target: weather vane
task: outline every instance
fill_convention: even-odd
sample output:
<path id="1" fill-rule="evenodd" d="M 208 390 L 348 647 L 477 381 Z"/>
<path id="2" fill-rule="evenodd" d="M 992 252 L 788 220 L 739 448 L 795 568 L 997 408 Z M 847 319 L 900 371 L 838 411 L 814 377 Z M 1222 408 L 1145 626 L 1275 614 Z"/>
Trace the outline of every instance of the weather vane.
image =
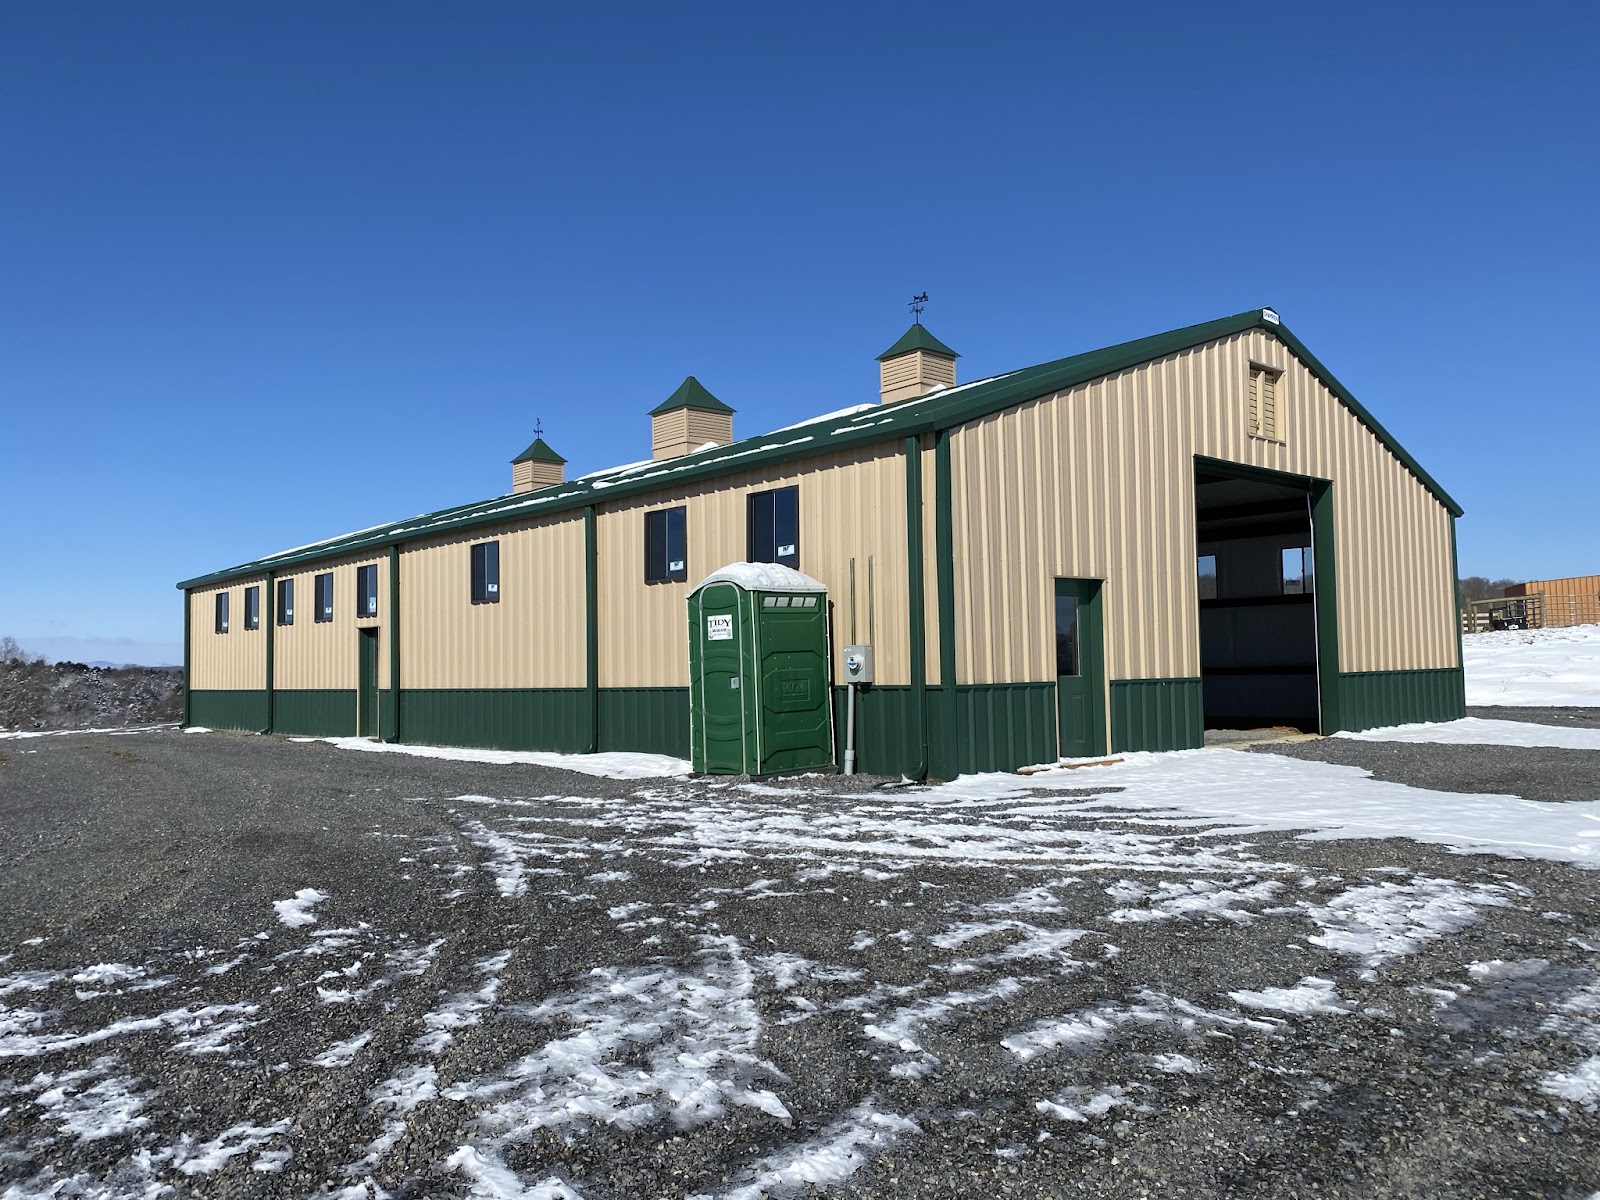
<path id="1" fill-rule="evenodd" d="M 920 324 L 920 316 L 928 301 L 928 294 L 924 292 L 918 295 L 915 295 L 909 303 L 909 307 L 914 319 L 914 323 Z"/>
<path id="2" fill-rule="evenodd" d="M 542 418 L 536 418 L 535 431 L 536 439 L 542 438 Z"/>

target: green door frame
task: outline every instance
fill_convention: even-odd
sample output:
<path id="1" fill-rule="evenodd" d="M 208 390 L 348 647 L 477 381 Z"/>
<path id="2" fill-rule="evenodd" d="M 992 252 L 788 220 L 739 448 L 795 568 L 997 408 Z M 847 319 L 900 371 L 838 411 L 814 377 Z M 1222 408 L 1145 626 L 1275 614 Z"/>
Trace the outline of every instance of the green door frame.
<path id="1" fill-rule="evenodd" d="M 381 720 L 378 683 L 379 639 L 380 631 L 375 627 L 358 628 L 357 724 L 355 734 L 359 737 L 378 737 L 381 733 Z"/>
<path id="2" fill-rule="evenodd" d="M 1333 481 L 1195 455 L 1194 472 L 1303 488 L 1310 498 L 1319 716 L 1319 731 L 1326 735 L 1342 730 L 1339 671 L 1340 658 L 1337 595 L 1337 541 L 1335 531 Z M 1190 557 L 1192 562 L 1198 554 L 1197 528 L 1190 527 L 1195 536 Z M 1198 623 L 1196 627 L 1196 650 L 1198 656 Z M 1191 494 L 1196 483 L 1191 476 Z"/>
<path id="3" fill-rule="evenodd" d="M 1079 671 L 1075 677 L 1057 676 L 1058 753 L 1063 757 L 1096 757 L 1107 753 L 1107 725 L 1102 604 L 1103 581 L 1098 579 L 1056 578 L 1054 590 L 1056 601 L 1067 595 L 1077 600 L 1077 627 L 1079 654 Z M 1083 701 L 1086 728 L 1080 737 L 1076 735 L 1078 722 L 1069 720 L 1069 706 Z M 1069 742 L 1069 731 L 1075 733 Z"/>

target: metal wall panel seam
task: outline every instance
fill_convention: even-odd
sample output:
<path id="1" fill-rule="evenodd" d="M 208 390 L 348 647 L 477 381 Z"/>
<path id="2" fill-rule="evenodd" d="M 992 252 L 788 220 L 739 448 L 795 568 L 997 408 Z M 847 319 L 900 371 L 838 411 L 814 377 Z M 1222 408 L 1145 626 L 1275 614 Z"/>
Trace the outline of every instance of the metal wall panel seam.
<path id="1" fill-rule="evenodd" d="M 193 596 L 188 590 L 182 593 L 184 598 L 184 657 L 183 680 L 183 700 L 182 713 L 184 728 L 192 724 L 191 648 L 192 644 L 192 614 Z"/>
<path id="2" fill-rule="evenodd" d="M 265 669 L 264 673 L 265 719 L 262 733 L 269 734 L 273 731 L 273 710 L 275 631 L 276 617 L 275 572 L 268 572 L 264 584 L 265 602 L 262 606 L 265 612 Z"/>
<path id="3" fill-rule="evenodd" d="M 953 518 L 951 502 L 950 428 L 935 433 L 936 499 L 936 561 L 941 681 L 941 703 L 944 708 L 944 745 L 949 746 L 956 730 L 958 717 L 956 691 L 956 633 L 954 603 Z M 952 748 L 944 766 L 959 768 L 959 756 Z M 953 777 L 959 770 L 952 770 L 947 777 Z"/>

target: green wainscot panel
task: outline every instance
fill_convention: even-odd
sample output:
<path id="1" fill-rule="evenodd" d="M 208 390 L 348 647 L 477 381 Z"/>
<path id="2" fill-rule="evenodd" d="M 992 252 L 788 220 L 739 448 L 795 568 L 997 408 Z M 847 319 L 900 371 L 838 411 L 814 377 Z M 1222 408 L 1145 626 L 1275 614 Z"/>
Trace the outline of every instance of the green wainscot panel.
<path id="1" fill-rule="evenodd" d="M 1111 744 L 1113 752 L 1166 751 L 1201 747 L 1204 741 L 1202 681 L 1198 678 L 1166 678 L 1162 679 L 1113 680 L 1110 684 Z"/>
<path id="2" fill-rule="evenodd" d="M 956 692 L 956 759 L 959 773 L 1014 770 L 1024 766 L 1054 762 L 1059 758 L 1057 740 L 1057 686 L 1054 681 L 996 685 L 958 685 Z"/>
<path id="3" fill-rule="evenodd" d="M 352 689 L 279 689 L 273 691 L 273 732 L 286 735 L 323 737 L 338 736 L 354 736 L 356 731 L 356 690 Z"/>
<path id="4" fill-rule="evenodd" d="M 1347 673 L 1339 675 L 1340 699 L 1340 728 L 1355 731 L 1416 722 L 1434 722 L 1454 720 L 1465 716 L 1463 672 L 1456 668 Z"/>
<path id="5" fill-rule="evenodd" d="M 856 768 L 859 773 L 896 776 L 917 770 L 922 764 L 921 728 L 913 691 L 909 686 L 865 685 L 856 690 Z M 846 737 L 847 687 L 835 687 L 833 697 L 837 763 L 844 764 Z"/>
<path id="6" fill-rule="evenodd" d="M 263 689 L 251 690 L 196 690 L 191 693 L 190 721 L 192 725 L 221 730 L 236 730 L 259 732 L 267 727 L 267 692 Z"/>
<path id="7" fill-rule="evenodd" d="M 399 697 L 401 739 L 408 744 L 457 746 L 512 750 L 534 750 L 576 753 L 588 750 L 591 736 L 587 689 L 577 688 L 556 689 L 402 689 Z"/>
<path id="8" fill-rule="evenodd" d="M 599 749 L 653 753 L 682 758 L 690 758 L 690 697 L 688 687 L 656 687 L 652 688 L 602 688 L 599 692 Z"/>

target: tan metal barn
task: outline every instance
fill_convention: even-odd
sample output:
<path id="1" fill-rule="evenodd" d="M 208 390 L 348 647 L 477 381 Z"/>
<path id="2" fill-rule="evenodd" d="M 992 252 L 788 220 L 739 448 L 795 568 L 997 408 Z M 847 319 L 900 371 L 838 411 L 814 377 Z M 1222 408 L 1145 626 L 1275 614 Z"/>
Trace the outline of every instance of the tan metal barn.
<path id="1" fill-rule="evenodd" d="M 1267 308 L 958 386 L 955 353 L 917 323 L 880 358 L 880 402 L 735 442 L 732 411 L 692 377 L 651 413 L 653 460 L 565 480 L 563 460 L 540 439 L 514 462 L 511 494 L 330 540 L 186 580 L 186 721 L 213 727 L 520 749 L 689 751 L 687 591 L 731 561 L 780 561 L 828 585 L 838 695 L 847 644 L 874 647 L 876 680 L 860 689 L 856 726 L 860 770 L 941 778 L 1074 756 L 1199 746 L 1205 728 L 1288 724 L 1324 732 L 1463 715 L 1464 698 L 1454 580 L 1457 505 Z"/>

